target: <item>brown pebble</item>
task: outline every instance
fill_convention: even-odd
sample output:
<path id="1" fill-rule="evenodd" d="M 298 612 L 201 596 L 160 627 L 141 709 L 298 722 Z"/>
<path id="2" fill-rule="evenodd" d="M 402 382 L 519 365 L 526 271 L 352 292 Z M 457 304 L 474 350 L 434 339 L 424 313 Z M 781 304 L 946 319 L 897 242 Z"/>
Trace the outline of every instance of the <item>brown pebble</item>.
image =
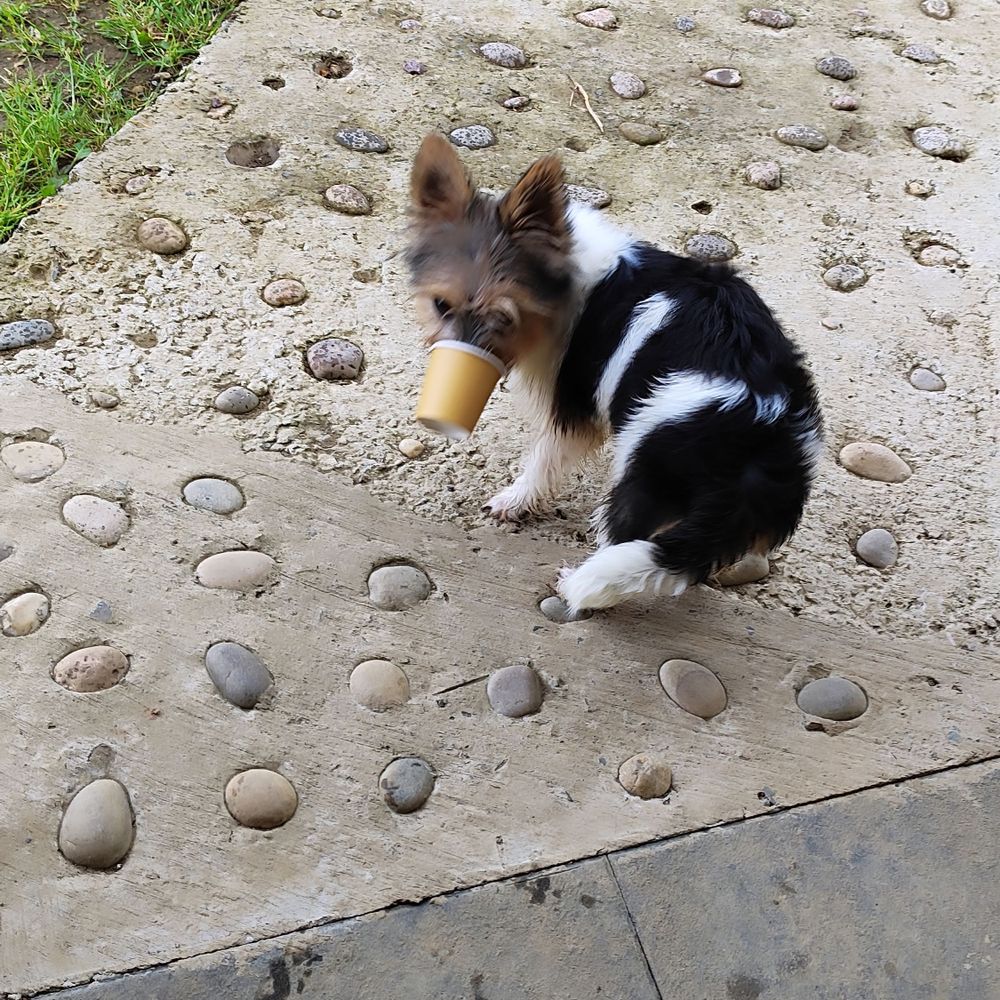
<path id="1" fill-rule="evenodd" d="M 273 770 L 261 768 L 252 768 L 237 774 L 227 783 L 224 794 L 225 805 L 232 816 L 240 825 L 255 829 L 268 830 L 281 826 L 289 821 L 297 809 L 298 797 L 293 785 L 284 776 Z"/>
<path id="2" fill-rule="evenodd" d="M 651 754 L 637 754 L 621 764 L 617 780 L 629 794 L 645 799 L 660 798 L 669 791 L 672 783 L 672 773 L 670 767 L 664 762 Z"/>
<path id="3" fill-rule="evenodd" d="M 282 278 L 270 282 L 263 289 L 261 294 L 264 301 L 274 307 L 281 307 L 299 304 L 307 298 L 307 292 L 304 284 L 296 279 Z"/>
<path id="4" fill-rule="evenodd" d="M 148 250 L 161 255 L 170 255 L 179 253 L 186 249 L 189 243 L 187 235 L 176 223 L 168 219 L 160 217 L 154 217 L 144 221 L 138 228 L 136 236 L 140 244 Z"/>
<path id="5" fill-rule="evenodd" d="M 97 645 L 76 650 L 66 655 L 56 663 L 52 670 L 52 679 L 62 686 L 74 692 L 89 693 L 106 690 L 116 685 L 122 680 L 129 670 L 129 662 L 124 653 L 114 647 L 105 645 Z"/>
<path id="6" fill-rule="evenodd" d="M 870 442 L 854 442 L 844 447 L 839 455 L 841 466 L 862 478 L 887 483 L 902 483 L 912 475 L 912 471 L 908 464 L 891 450 L 883 445 Z"/>

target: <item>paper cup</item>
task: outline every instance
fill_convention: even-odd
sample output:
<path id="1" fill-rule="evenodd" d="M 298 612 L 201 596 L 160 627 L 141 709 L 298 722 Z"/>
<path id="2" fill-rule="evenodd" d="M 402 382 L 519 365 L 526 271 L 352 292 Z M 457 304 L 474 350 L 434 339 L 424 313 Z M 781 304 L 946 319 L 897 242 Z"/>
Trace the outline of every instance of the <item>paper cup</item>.
<path id="1" fill-rule="evenodd" d="M 489 397 L 500 378 L 507 373 L 502 361 L 494 355 L 478 347 L 459 341 L 447 340 L 435 343 L 431 349 L 422 389 L 416 412 L 416 420 L 429 430 L 454 440 L 466 439 L 475 427 Z"/>

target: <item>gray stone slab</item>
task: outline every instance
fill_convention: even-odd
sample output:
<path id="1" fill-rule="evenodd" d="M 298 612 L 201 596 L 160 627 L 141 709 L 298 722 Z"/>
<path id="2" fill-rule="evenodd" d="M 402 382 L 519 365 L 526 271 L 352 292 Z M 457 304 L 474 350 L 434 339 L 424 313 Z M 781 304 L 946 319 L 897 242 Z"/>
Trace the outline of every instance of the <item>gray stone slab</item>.
<path id="1" fill-rule="evenodd" d="M 189 960 L 57 993 L 61 1000 L 281 1000 L 288 997 L 318 1000 L 551 1000 L 562 998 L 625 1000 L 659 1000 L 608 863 L 602 858 L 530 878 L 508 880 L 438 898 L 418 906 L 400 906 L 385 912 Z"/>
<path id="2" fill-rule="evenodd" d="M 866 792 L 614 855 L 611 861 L 663 998 L 678 1000 L 992 1000 L 1000 996 L 1000 863 L 1000 766 L 995 761 Z"/>

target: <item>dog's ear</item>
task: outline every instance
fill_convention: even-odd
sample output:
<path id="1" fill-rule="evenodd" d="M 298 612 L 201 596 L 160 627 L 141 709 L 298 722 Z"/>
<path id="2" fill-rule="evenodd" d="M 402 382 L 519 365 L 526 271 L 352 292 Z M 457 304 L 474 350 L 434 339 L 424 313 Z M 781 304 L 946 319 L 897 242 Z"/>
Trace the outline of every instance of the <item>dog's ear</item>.
<path id="1" fill-rule="evenodd" d="M 463 218 L 475 194 L 475 188 L 456 151 L 446 138 L 439 133 L 432 133 L 425 138 L 415 159 L 411 174 L 411 201 L 414 214 L 418 221 L 431 222 L 458 222 Z"/>
<path id="2" fill-rule="evenodd" d="M 547 156 L 535 162 L 502 199 L 499 206 L 500 219 L 512 237 L 526 236 L 541 237 L 562 249 L 568 236 L 564 169 L 561 162 L 557 156 Z"/>

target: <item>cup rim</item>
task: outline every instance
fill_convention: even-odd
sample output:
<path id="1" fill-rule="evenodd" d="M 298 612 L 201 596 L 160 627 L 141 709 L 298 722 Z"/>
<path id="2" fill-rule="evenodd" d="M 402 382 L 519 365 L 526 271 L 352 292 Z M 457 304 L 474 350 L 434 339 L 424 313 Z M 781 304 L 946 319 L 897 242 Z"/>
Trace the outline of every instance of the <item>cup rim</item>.
<path id="1" fill-rule="evenodd" d="M 502 378 L 508 374 L 508 370 L 503 361 L 494 354 L 484 349 L 463 341 L 451 340 L 440 340 L 431 345 L 430 351 L 440 348 L 444 348 L 460 351 L 474 355 L 491 364 L 499 373 Z"/>

